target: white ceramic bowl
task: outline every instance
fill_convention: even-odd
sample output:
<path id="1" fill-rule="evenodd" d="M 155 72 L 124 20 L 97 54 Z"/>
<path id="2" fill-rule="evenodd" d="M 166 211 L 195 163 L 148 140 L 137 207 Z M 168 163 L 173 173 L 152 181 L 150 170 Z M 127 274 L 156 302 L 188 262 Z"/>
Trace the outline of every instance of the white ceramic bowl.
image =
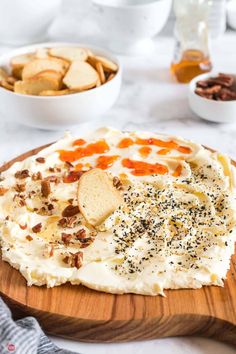
<path id="1" fill-rule="evenodd" d="M 118 52 L 128 54 L 135 54 L 145 52 L 150 44 L 150 38 L 159 33 L 164 26 L 166 22 L 170 12 L 172 0 L 93 0 L 93 4 L 96 11 L 97 21 L 101 30 L 109 45 L 109 47 Z"/>
<path id="2" fill-rule="evenodd" d="M 227 3 L 227 21 L 229 25 L 232 29 L 236 30 L 236 4 L 235 0 L 232 0 Z"/>
<path id="3" fill-rule="evenodd" d="M 211 72 L 209 73 L 200 75 L 196 77 L 190 82 L 189 87 L 188 98 L 190 107 L 193 112 L 203 119 L 208 120 L 213 122 L 224 123 L 236 123 L 236 100 L 232 101 L 218 101 L 212 100 L 202 97 L 198 95 L 194 92 L 195 90 L 197 81 L 204 80 L 210 77 L 216 77 L 218 74 L 218 72 Z M 233 73 L 228 73 L 231 74 Z"/>
<path id="4" fill-rule="evenodd" d="M 112 55 L 108 52 L 98 48 L 82 44 L 60 43 L 43 43 L 41 44 L 24 47 L 10 52 L 0 57 L 0 66 L 9 69 L 9 64 L 10 60 L 13 56 L 34 51 L 38 48 L 43 47 L 70 46 L 79 46 L 91 49 L 95 54 L 104 56 L 117 63 L 119 67 L 118 71 L 113 79 L 101 86 L 87 91 L 61 96 L 37 96 L 17 94 L 0 87 L 0 114 L 4 115 L 9 120 L 13 120 L 26 125 L 38 128 L 58 130 L 67 128 L 69 126 L 79 124 L 79 123 L 98 118 L 110 109 L 117 99 L 120 91 L 121 83 L 121 68 L 120 63 L 117 58 Z"/>
<path id="5" fill-rule="evenodd" d="M 59 11 L 61 2 L 61 0 L 50 0 L 46 1 L 38 0 L 0 0 L 0 30 L 1 36 L 0 41 L 7 44 L 20 45 L 45 40 L 48 28 L 52 21 Z"/>

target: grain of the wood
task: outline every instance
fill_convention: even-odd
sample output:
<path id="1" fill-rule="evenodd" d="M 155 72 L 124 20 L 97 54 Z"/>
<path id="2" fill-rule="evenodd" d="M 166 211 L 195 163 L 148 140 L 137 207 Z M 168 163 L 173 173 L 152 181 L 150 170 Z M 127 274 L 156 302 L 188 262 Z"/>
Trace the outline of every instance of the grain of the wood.
<path id="1" fill-rule="evenodd" d="M 197 335 L 214 338 L 236 345 L 236 254 L 231 259 L 231 267 L 228 273 L 224 288 L 213 286 L 195 290 L 188 289 L 184 290 L 166 290 L 166 297 L 158 296 L 154 297 L 130 294 L 122 295 L 116 295 L 97 292 L 81 286 L 74 286 L 67 284 L 50 289 L 35 286 L 27 287 L 25 280 L 18 271 L 14 269 L 7 263 L 0 260 L 0 293 L 13 311 L 15 319 L 25 315 L 33 315 L 38 319 L 43 328 L 47 333 L 73 339 L 90 342 L 113 342 L 157 338 L 170 336 Z M 0 172 L 10 167 L 12 163 L 23 160 L 28 157 L 37 153 L 48 145 L 28 152 L 5 164 L 0 170 Z"/>

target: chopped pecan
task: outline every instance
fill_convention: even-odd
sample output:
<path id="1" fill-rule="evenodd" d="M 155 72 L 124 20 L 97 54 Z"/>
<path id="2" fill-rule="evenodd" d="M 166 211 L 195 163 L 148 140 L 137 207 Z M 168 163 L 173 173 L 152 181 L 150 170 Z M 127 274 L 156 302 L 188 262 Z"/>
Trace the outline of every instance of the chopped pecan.
<path id="1" fill-rule="evenodd" d="M 76 267 L 78 270 L 82 265 L 83 258 L 83 254 L 82 252 L 78 252 L 76 253 L 71 253 L 65 257 L 63 258 L 63 262 L 67 264 L 71 267 Z"/>
<path id="2" fill-rule="evenodd" d="M 24 179 L 28 177 L 29 177 L 29 170 L 27 169 L 23 169 L 25 170 L 17 171 L 15 174 L 15 178 L 20 179 Z"/>
<path id="3" fill-rule="evenodd" d="M 29 235 L 27 235 L 26 238 L 28 241 L 32 241 L 33 239 L 33 237 Z"/>
<path id="4" fill-rule="evenodd" d="M 51 203 L 49 203 L 48 206 L 47 206 L 49 211 L 53 210 L 54 209 L 54 205 Z"/>
<path id="5" fill-rule="evenodd" d="M 120 180 L 116 175 L 113 179 L 113 186 L 119 190 L 123 189 L 122 188 L 122 184 Z"/>
<path id="6" fill-rule="evenodd" d="M 19 227 L 23 230 L 25 230 L 27 228 L 27 224 L 23 225 L 19 224 Z"/>
<path id="7" fill-rule="evenodd" d="M 19 207 L 22 207 L 26 205 L 25 198 L 24 196 L 19 194 L 15 194 L 13 198 L 13 201 L 15 201 Z"/>
<path id="8" fill-rule="evenodd" d="M 24 192 L 26 188 L 26 185 L 24 184 L 16 184 L 15 187 L 16 192 Z"/>
<path id="9" fill-rule="evenodd" d="M 71 228 L 73 227 L 75 222 L 77 219 L 77 217 L 75 216 L 71 216 L 73 217 L 67 217 L 67 218 L 65 217 L 59 220 L 58 222 L 58 226 L 62 227 L 63 228 Z"/>
<path id="10" fill-rule="evenodd" d="M 63 177 L 63 182 L 66 183 L 72 183 L 78 181 L 84 172 L 82 171 L 70 171 L 68 174 Z"/>
<path id="11" fill-rule="evenodd" d="M 32 227 L 32 231 L 35 233 L 39 233 L 41 231 L 42 227 L 42 223 L 40 223 L 36 224 L 36 225 Z"/>
<path id="12" fill-rule="evenodd" d="M 65 167 L 69 169 L 74 167 L 74 166 L 71 162 L 67 161 L 65 163 Z"/>
<path id="13" fill-rule="evenodd" d="M 5 188 L 3 188 L 5 187 L 0 186 L 0 196 L 2 196 L 9 190 Z"/>
<path id="14" fill-rule="evenodd" d="M 43 179 L 41 182 L 41 190 L 42 196 L 47 198 L 51 192 L 50 182 L 46 179 Z"/>
<path id="15" fill-rule="evenodd" d="M 38 172 L 32 174 L 31 179 L 34 181 L 41 180 L 42 178 L 42 174 L 39 170 Z"/>
<path id="16" fill-rule="evenodd" d="M 61 228 L 66 228 L 67 226 L 67 219 L 65 218 L 61 218 L 58 222 L 58 226 L 63 227 Z"/>
<path id="17" fill-rule="evenodd" d="M 62 233 L 61 236 L 62 242 L 66 244 L 69 244 L 73 236 L 72 234 Z"/>
<path id="18" fill-rule="evenodd" d="M 81 242 L 80 248 L 84 248 L 88 247 L 92 242 L 93 244 L 94 238 L 90 237 L 86 237 L 88 238 L 79 238 L 80 244 Z"/>
<path id="19" fill-rule="evenodd" d="M 50 182 L 55 183 L 56 183 L 56 184 L 60 182 L 60 178 L 59 177 L 55 175 L 52 175 L 47 177 L 44 179 Z"/>
<path id="20" fill-rule="evenodd" d="M 48 210 L 44 207 L 46 206 L 43 206 L 39 209 L 35 208 L 34 211 L 38 212 L 39 215 L 48 215 Z"/>
<path id="21" fill-rule="evenodd" d="M 78 240 L 85 239 L 86 237 L 86 230 L 85 229 L 81 229 L 75 233 L 75 238 Z"/>
<path id="22" fill-rule="evenodd" d="M 68 205 L 62 212 L 62 216 L 65 217 L 71 217 L 79 213 L 79 211 L 80 211 L 78 206 Z"/>
<path id="23" fill-rule="evenodd" d="M 40 157 L 36 158 L 36 161 L 39 163 L 45 163 L 45 161 L 46 161 L 44 157 Z"/>
<path id="24" fill-rule="evenodd" d="M 46 245 L 43 252 L 43 256 L 46 258 L 49 258 L 53 256 L 54 252 L 54 246 L 52 245 Z"/>

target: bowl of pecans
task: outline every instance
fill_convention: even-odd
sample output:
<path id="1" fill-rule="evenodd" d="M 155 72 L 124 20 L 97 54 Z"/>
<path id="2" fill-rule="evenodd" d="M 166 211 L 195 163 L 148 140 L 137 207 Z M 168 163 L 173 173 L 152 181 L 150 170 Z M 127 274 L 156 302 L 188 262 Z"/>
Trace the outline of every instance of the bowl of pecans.
<path id="1" fill-rule="evenodd" d="M 236 122 L 236 75 L 227 73 L 217 73 L 211 72 L 209 73 L 200 75 L 196 77 L 190 82 L 188 98 L 190 107 L 193 112 L 203 119 L 215 122 L 224 123 L 231 123 Z"/>
<path id="2" fill-rule="evenodd" d="M 119 94 L 121 85 L 121 68 L 118 59 L 108 52 L 98 48 L 74 43 L 44 43 L 16 49 L 0 57 L 0 112 L 8 118 L 33 127 L 44 129 L 64 129 L 70 126 L 98 118 L 110 109 L 115 102 Z"/>

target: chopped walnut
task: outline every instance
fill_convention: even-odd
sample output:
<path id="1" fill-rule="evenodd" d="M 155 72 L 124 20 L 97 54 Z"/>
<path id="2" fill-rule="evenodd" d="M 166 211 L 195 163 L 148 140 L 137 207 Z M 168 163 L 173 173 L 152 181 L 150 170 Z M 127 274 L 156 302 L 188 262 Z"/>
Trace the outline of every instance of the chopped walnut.
<path id="1" fill-rule="evenodd" d="M 79 211 L 80 211 L 78 206 L 68 205 L 62 212 L 62 216 L 65 217 L 71 217 L 79 213 Z"/>
<path id="2" fill-rule="evenodd" d="M 41 190 L 42 196 L 47 198 L 51 192 L 50 182 L 47 180 L 45 179 L 41 181 Z"/>
<path id="3" fill-rule="evenodd" d="M 15 174 L 15 178 L 20 179 L 24 179 L 28 177 L 29 177 L 29 170 L 27 169 L 23 169 L 25 170 L 17 171 Z"/>
<path id="4" fill-rule="evenodd" d="M 42 179 L 42 175 L 40 171 L 37 172 L 32 174 L 31 179 L 34 181 L 41 180 Z"/>
<path id="5" fill-rule="evenodd" d="M 76 253 L 71 253 L 65 257 L 63 258 L 63 262 L 67 264 L 71 267 L 76 267 L 78 270 L 82 265 L 83 258 L 83 254 L 82 252 L 78 252 Z"/>
<path id="6" fill-rule="evenodd" d="M 40 157 L 36 158 L 36 161 L 39 163 L 45 163 L 45 161 L 46 161 L 44 157 Z"/>
<path id="7" fill-rule="evenodd" d="M 40 223 L 36 224 L 36 225 L 32 227 L 32 231 L 35 233 L 39 233 L 41 231 L 42 227 L 42 223 Z"/>
<path id="8" fill-rule="evenodd" d="M 5 188 L 3 188 L 5 187 L 0 186 L 0 196 L 2 196 L 9 190 Z"/>
<path id="9" fill-rule="evenodd" d="M 24 184 L 16 184 L 15 187 L 16 192 L 20 192 L 18 193 L 23 192 L 24 192 L 26 188 L 26 185 Z"/>

